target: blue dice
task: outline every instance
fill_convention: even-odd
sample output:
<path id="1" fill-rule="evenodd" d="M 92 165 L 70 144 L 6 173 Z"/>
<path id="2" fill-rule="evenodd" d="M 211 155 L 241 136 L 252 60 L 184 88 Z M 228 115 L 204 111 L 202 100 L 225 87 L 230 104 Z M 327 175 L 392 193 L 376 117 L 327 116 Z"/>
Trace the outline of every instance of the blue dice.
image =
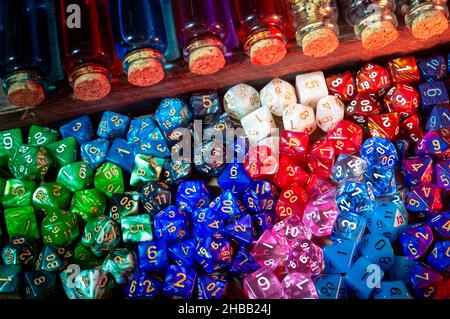
<path id="1" fill-rule="evenodd" d="M 443 242 L 436 242 L 433 247 L 427 259 L 427 263 L 435 269 L 441 272 L 450 272 L 450 241 L 445 241 Z"/>
<path id="2" fill-rule="evenodd" d="M 258 180 L 252 182 L 245 193 L 242 195 L 242 200 L 249 212 L 256 214 L 257 213 L 267 213 L 274 212 L 276 207 L 277 202 L 278 190 L 271 182 L 267 181 Z"/>
<path id="3" fill-rule="evenodd" d="M 110 111 L 105 111 L 99 124 L 97 132 L 97 136 L 110 140 L 119 137 L 124 137 L 130 123 L 130 119 L 128 116 L 120 114 Z"/>
<path id="4" fill-rule="evenodd" d="M 382 280 L 384 277 L 384 273 L 379 266 L 373 263 L 366 258 L 360 257 L 352 266 L 349 271 L 345 276 L 345 283 L 348 288 L 353 291 L 356 296 L 361 299 L 370 299 L 376 287 L 380 287 Z"/>
<path id="5" fill-rule="evenodd" d="M 334 224 L 331 238 L 334 242 L 348 240 L 360 241 L 363 235 L 366 228 L 366 218 L 360 215 L 354 214 L 356 213 L 341 212 L 336 220 L 335 224 Z"/>
<path id="6" fill-rule="evenodd" d="M 431 215 L 427 223 L 438 235 L 441 238 L 446 240 L 450 239 L 450 211 L 445 211 L 447 212 L 442 212 L 436 215 Z"/>
<path id="7" fill-rule="evenodd" d="M 220 214 L 216 211 L 210 208 L 204 208 L 195 211 L 191 214 L 191 218 L 193 225 L 193 233 L 196 238 L 200 238 L 211 235 L 215 233 L 222 232 L 224 227 L 224 222 Z"/>
<path id="8" fill-rule="evenodd" d="M 189 219 L 185 212 L 181 211 L 177 207 L 173 206 L 168 206 L 157 214 L 154 218 L 154 232 L 157 238 L 167 242 L 168 244 L 177 242 L 190 237 L 190 224 Z"/>
<path id="9" fill-rule="evenodd" d="M 416 223 L 418 224 L 411 225 L 402 232 L 399 239 L 405 255 L 412 259 L 418 259 L 422 257 L 426 254 L 434 239 L 433 233 L 430 227 L 423 223 Z"/>
<path id="10" fill-rule="evenodd" d="M 413 288 L 416 296 L 421 299 L 434 299 L 442 282 L 443 276 L 439 273 L 435 271 L 428 266 L 420 262 L 416 262 L 416 263 L 412 269 L 410 275 L 409 282 Z"/>
<path id="11" fill-rule="evenodd" d="M 334 163 L 332 171 L 330 177 L 334 182 L 340 184 L 347 180 L 358 180 L 364 171 L 366 167 L 366 162 L 362 158 L 352 155 L 341 154 Z"/>
<path id="12" fill-rule="evenodd" d="M 172 262 L 179 266 L 186 267 L 191 267 L 195 264 L 196 248 L 197 241 L 193 237 L 188 239 L 180 242 L 169 246 L 168 250 L 170 259 Z"/>
<path id="13" fill-rule="evenodd" d="M 381 197 L 396 192 L 397 185 L 396 184 L 395 172 L 394 169 L 380 166 L 374 165 L 370 167 L 364 172 L 363 177 L 364 182 L 372 189 L 375 197 Z"/>
<path id="14" fill-rule="evenodd" d="M 139 269 L 146 272 L 151 272 L 155 271 L 160 273 L 164 273 L 168 267 L 169 263 L 168 258 L 167 244 L 163 241 L 151 241 L 147 242 L 140 242 L 138 245 Z"/>
<path id="15" fill-rule="evenodd" d="M 410 275 L 410 273 L 415 264 L 415 261 L 411 259 L 406 256 L 396 256 L 395 259 L 394 264 L 389 271 L 390 277 L 391 280 L 398 281 L 408 282 Z"/>
<path id="16" fill-rule="evenodd" d="M 344 274 L 348 272 L 348 271 L 355 261 L 357 257 L 357 251 L 358 243 L 353 240 L 346 240 L 339 243 L 334 243 L 323 248 L 323 252 L 325 267 L 325 272 L 328 274 Z"/>
<path id="17" fill-rule="evenodd" d="M 125 288 L 124 292 L 125 298 L 130 299 L 152 299 L 158 296 L 161 290 L 163 285 L 163 281 L 161 278 L 151 275 L 150 275 L 143 271 L 137 271 L 132 278 L 128 283 Z"/>
<path id="18" fill-rule="evenodd" d="M 112 144 L 108 153 L 107 154 L 106 160 L 120 167 L 127 172 L 131 173 L 134 163 L 135 157 L 134 153 L 134 149 L 135 145 L 125 140 L 120 138 L 116 138 Z"/>
<path id="19" fill-rule="evenodd" d="M 204 270 L 208 273 L 222 272 L 226 271 L 231 267 L 233 255 L 234 250 L 230 242 L 222 235 L 217 233 L 207 237 L 199 239 L 197 243 L 196 250 L 197 254 L 196 256 L 196 260 Z"/>
<path id="20" fill-rule="evenodd" d="M 132 143 L 136 145 L 134 149 L 135 151 L 135 155 L 142 154 L 157 157 L 165 158 L 170 156 L 170 150 L 159 127 L 153 119 L 149 117 L 145 117 L 132 120 L 127 134 L 127 140 Z"/>
<path id="21" fill-rule="evenodd" d="M 432 110 L 425 125 L 425 129 L 428 131 L 433 130 L 439 130 L 448 127 L 450 127 L 450 106 L 448 105 L 435 105 Z"/>
<path id="22" fill-rule="evenodd" d="M 252 216 L 253 224 L 258 235 L 259 236 L 265 231 L 272 228 L 275 224 L 277 220 L 277 217 L 275 213 L 260 213 Z"/>
<path id="23" fill-rule="evenodd" d="M 233 276 L 241 281 L 248 275 L 252 273 L 261 268 L 257 261 L 252 257 L 250 253 L 247 249 L 243 247 L 237 253 L 235 257 L 232 265 L 230 269 L 230 272 Z"/>
<path id="24" fill-rule="evenodd" d="M 209 205 L 210 201 L 210 191 L 208 187 L 204 181 L 196 180 L 198 181 L 187 181 L 181 182 L 178 188 L 176 197 L 175 201 L 177 206 L 182 210 L 190 214 L 196 210 L 200 209 Z"/>
<path id="25" fill-rule="evenodd" d="M 66 138 L 71 136 L 75 138 L 80 145 L 93 139 L 94 137 L 94 129 L 92 123 L 88 115 L 85 115 L 73 120 L 66 124 L 60 127 L 60 131 L 63 138 Z"/>
<path id="26" fill-rule="evenodd" d="M 403 281 L 384 281 L 380 283 L 380 287 L 375 289 L 373 297 L 376 299 L 402 299 L 400 300 L 409 299 L 413 299 L 406 286 Z"/>
<path id="27" fill-rule="evenodd" d="M 250 215 L 246 215 L 239 219 L 230 223 L 225 229 L 225 235 L 229 238 L 235 242 L 240 246 L 247 247 L 251 245 L 256 239 L 256 232 L 254 228 L 252 219 Z"/>
<path id="28" fill-rule="evenodd" d="M 211 115 L 217 114 L 222 112 L 218 94 L 216 90 L 206 90 L 204 91 L 193 92 L 191 96 L 190 103 L 191 109 L 193 113 L 195 118 L 201 119 Z"/>
<path id="29" fill-rule="evenodd" d="M 365 216 L 366 213 L 370 213 L 373 209 L 375 198 L 371 187 L 364 183 L 358 182 L 347 181 L 339 187 L 336 193 L 336 202 L 338 207 L 341 212 L 349 212 L 354 213 Z"/>
<path id="30" fill-rule="evenodd" d="M 210 208 L 219 214 L 220 218 L 227 224 L 239 219 L 246 214 L 246 210 L 242 202 L 237 199 L 231 192 L 224 192 L 214 200 L 210 204 Z"/>
<path id="31" fill-rule="evenodd" d="M 399 160 L 397 151 L 393 143 L 389 140 L 384 138 L 378 137 L 373 137 L 368 139 L 364 142 L 360 151 L 361 157 L 366 161 L 368 166 L 377 165 L 385 167 L 393 168 L 397 166 Z"/>
<path id="32" fill-rule="evenodd" d="M 446 60 L 444 56 L 439 55 L 437 56 L 430 57 L 422 60 L 418 63 L 418 67 L 420 72 L 421 78 L 429 82 L 434 81 L 445 80 L 447 77 L 447 65 Z"/>
<path id="33" fill-rule="evenodd" d="M 84 162 L 88 165 L 93 169 L 98 168 L 106 159 L 107 154 L 109 149 L 110 143 L 107 139 L 100 138 L 98 139 L 83 143 L 81 146 L 81 156 Z"/>
<path id="34" fill-rule="evenodd" d="M 319 299 L 344 299 L 347 294 L 343 276 L 339 274 L 323 274 L 314 278 L 314 284 L 318 293 Z"/>
<path id="35" fill-rule="evenodd" d="M 192 171 L 192 163 L 187 161 L 181 160 L 174 160 L 170 159 L 165 161 L 164 166 L 164 175 L 163 182 L 169 186 L 173 186 L 178 184 L 189 177 Z"/>
<path id="36" fill-rule="evenodd" d="M 366 258 L 372 262 L 380 266 L 383 271 L 387 271 L 394 265 L 395 259 L 394 251 L 390 242 L 387 238 L 379 235 L 369 234 L 363 237 L 358 247 L 359 252 L 361 256 Z"/>
<path id="37" fill-rule="evenodd" d="M 219 185 L 223 191 L 230 191 L 239 198 L 247 189 L 251 182 L 251 180 L 248 176 L 242 164 L 238 163 L 230 163 L 224 170 L 218 178 L 217 181 Z"/>
<path id="38" fill-rule="evenodd" d="M 421 99 L 422 110 L 428 114 L 431 110 L 431 106 L 438 104 L 449 104 L 449 98 L 447 90 L 444 81 L 433 81 L 435 82 L 423 83 L 418 85 L 418 89 L 420 93 Z"/>
<path id="39" fill-rule="evenodd" d="M 172 264 L 168 269 L 164 282 L 163 287 L 163 293 L 165 297 L 175 299 L 190 299 L 193 297 L 193 293 L 196 286 L 197 276 L 197 271 L 191 268 L 177 266 Z"/>
<path id="40" fill-rule="evenodd" d="M 172 204 L 172 194 L 169 188 L 165 185 L 161 183 L 154 182 L 150 182 L 145 184 L 141 191 L 141 195 L 140 198 L 144 211 L 149 214 L 152 215 L 156 214 L 166 207 Z"/>
<path id="41" fill-rule="evenodd" d="M 202 275 L 198 277 L 197 285 L 198 299 L 222 299 L 226 292 L 228 286 L 228 282 L 224 276 L 218 275 L 212 274 L 214 275 Z"/>

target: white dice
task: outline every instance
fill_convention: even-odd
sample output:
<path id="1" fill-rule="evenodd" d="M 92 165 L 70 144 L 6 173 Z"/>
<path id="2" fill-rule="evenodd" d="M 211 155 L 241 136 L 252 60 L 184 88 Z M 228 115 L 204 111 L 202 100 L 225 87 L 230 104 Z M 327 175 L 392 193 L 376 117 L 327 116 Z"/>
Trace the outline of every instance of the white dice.
<path id="1" fill-rule="evenodd" d="M 329 95 L 320 99 L 317 104 L 316 111 L 316 118 L 317 126 L 325 132 L 333 129 L 337 124 L 339 122 L 344 119 L 345 104 L 341 100 L 334 96 Z"/>
<path id="2" fill-rule="evenodd" d="M 261 107 L 260 99 L 258 91 L 254 88 L 246 84 L 241 83 L 229 89 L 224 96 L 224 110 L 228 113 L 230 117 L 237 121 L 239 121 L 248 114 L 257 109 Z"/>
<path id="3" fill-rule="evenodd" d="M 286 108 L 283 113 L 283 124 L 285 129 L 298 132 L 304 132 L 308 134 L 312 134 L 316 128 L 316 122 L 314 113 L 314 109 L 311 107 L 299 104 L 293 103 Z"/>
<path id="4" fill-rule="evenodd" d="M 308 106 L 315 108 L 319 100 L 324 97 L 328 95 L 328 90 L 323 72 L 320 71 L 299 75 L 296 78 L 296 88 L 299 99 L 299 103 L 303 105 Z"/>
<path id="5" fill-rule="evenodd" d="M 250 143 L 255 143 L 271 135 L 274 130 L 277 130 L 276 124 L 270 111 L 267 107 L 260 107 L 260 108 L 252 112 L 241 119 L 241 124 L 248 138 Z"/>
<path id="6" fill-rule="evenodd" d="M 278 78 L 275 78 L 264 87 L 260 92 L 261 104 L 264 107 L 268 107 L 274 116 L 281 117 L 285 108 L 292 103 L 297 103 L 297 98 L 296 94 L 295 89 L 291 84 L 285 81 Z"/>

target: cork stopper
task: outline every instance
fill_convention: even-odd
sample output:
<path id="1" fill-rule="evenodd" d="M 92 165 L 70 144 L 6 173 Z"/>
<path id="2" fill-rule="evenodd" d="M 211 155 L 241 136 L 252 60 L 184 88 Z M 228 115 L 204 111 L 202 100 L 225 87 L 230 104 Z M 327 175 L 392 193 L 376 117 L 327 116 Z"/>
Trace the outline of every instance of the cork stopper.
<path id="1" fill-rule="evenodd" d="M 144 87 L 153 85 L 158 83 L 163 80 L 165 75 L 163 66 L 161 64 L 157 59 L 145 59 L 141 60 L 138 60 L 130 64 L 128 71 L 128 82 L 136 86 Z"/>
<path id="2" fill-rule="evenodd" d="M 101 99 L 109 94 L 111 88 L 110 83 L 108 77 L 103 74 L 99 73 L 87 73 L 80 76 L 75 80 L 74 85 L 74 94 L 76 98 L 81 100 L 88 101 L 93 101 Z"/>
<path id="3" fill-rule="evenodd" d="M 274 37 L 269 39 L 263 39 L 258 41 L 250 47 L 250 59 L 253 64 L 258 65 L 266 66 L 275 64 L 282 60 L 285 56 L 287 52 L 286 47 L 283 41 Z"/>
<path id="4" fill-rule="evenodd" d="M 413 21 L 411 27 L 413 36 L 420 39 L 426 39 L 431 37 L 437 35 L 441 34 L 447 30 L 448 26 L 448 22 L 446 17 L 444 13 L 437 10 L 433 10 L 433 11 L 419 15 Z"/>
<path id="5" fill-rule="evenodd" d="M 362 31 L 361 38 L 363 47 L 367 49 L 378 49 L 382 48 L 386 46 L 398 38 L 398 33 L 394 24 L 390 21 L 384 21 L 368 26 Z"/>
<path id="6" fill-rule="evenodd" d="M 23 80 L 21 81 L 13 82 L 8 89 L 8 99 L 9 103 L 15 106 L 22 107 L 29 107 L 36 106 L 44 102 L 45 98 L 45 93 L 42 87 L 38 82 L 31 80 Z"/>
<path id="7" fill-rule="evenodd" d="M 204 75 L 213 74 L 223 69 L 226 63 L 224 54 L 220 48 L 213 46 L 207 46 L 196 49 L 192 52 L 189 57 L 189 68 L 191 72 L 195 74 Z"/>
<path id="8" fill-rule="evenodd" d="M 338 47 L 339 43 L 338 37 L 334 31 L 327 28 L 321 28 L 310 32 L 303 37 L 301 45 L 303 49 L 303 53 L 308 56 L 315 57 L 322 57 L 327 55 L 331 53 Z"/>

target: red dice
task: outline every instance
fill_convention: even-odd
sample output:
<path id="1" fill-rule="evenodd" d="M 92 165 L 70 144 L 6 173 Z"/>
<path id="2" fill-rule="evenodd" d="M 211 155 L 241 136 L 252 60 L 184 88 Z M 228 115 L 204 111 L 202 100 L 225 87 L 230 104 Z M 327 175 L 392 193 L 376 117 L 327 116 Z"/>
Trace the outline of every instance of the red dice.
<path id="1" fill-rule="evenodd" d="M 320 196 L 333 188 L 333 185 L 325 179 L 324 179 L 319 176 L 315 174 L 311 174 L 305 187 L 306 190 L 308 195 L 308 202 L 310 202 L 314 201 Z"/>
<path id="2" fill-rule="evenodd" d="M 418 141 L 422 138 L 424 134 L 420 123 L 420 119 L 418 114 L 415 114 L 400 123 L 400 127 L 403 137 L 414 142 Z"/>
<path id="3" fill-rule="evenodd" d="M 354 121 L 359 124 L 365 125 L 367 122 L 368 117 L 374 115 L 381 113 L 382 107 L 380 103 L 373 96 L 366 92 L 359 92 L 355 97 L 347 106 L 345 111 L 348 118 Z"/>
<path id="4" fill-rule="evenodd" d="M 388 91 L 383 100 L 385 106 L 389 112 L 395 112 L 399 113 L 400 119 L 402 120 L 417 113 L 419 106 L 419 92 L 413 87 L 407 84 L 403 84 L 401 83 L 394 86 Z"/>
<path id="5" fill-rule="evenodd" d="M 309 174 L 303 170 L 300 166 L 290 159 L 289 157 L 281 155 L 279 162 L 279 168 L 277 173 L 274 179 L 275 184 L 281 189 L 296 185 L 300 186 L 304 186 L 309 178 Z"/>
<path id="6" fill-rule="evenodd" d="M 327 85 L 330 95 L 333 95 L 340 99 L 340 100 L 345 102 L 353 99 L 357 92 L 356 91 L 355 81 L 352 72 L 345 72 L 345 73 L 328 77 L 326 80 Z"/>
<path id="7" fill-rule="evenodd" d="M 267 180 L 271 180 L 275 176 L 277 172 L 279 167 L 278 156 L 273 152 L 271 148 L 265 145 L 251 147 L 245 158 L 244 167 L 249 177 L 253 179 Z"/>
<path id="8" fill-rule="evenodd" d="M 358 152 L 362 145 L 363 130 L 360 126 L 347 120 L 344 120 L 339 122 L 335 128 L 327 134 L 327 138 L 330 142 L 334 149 L 336 155 L 345 154 L 349 155 Z"/>
<path id="9" fill-rule="evenodd" d="M 288 156 L 295 161 L 299 163 L 305 163 L 307 150 L 308 150 L 309 136 L 307 133 L 301 132 L 296 132 L 287 130 L 283 130 L 280 137 L 279 150 L 280 154 Z"/>
<path id="10" fill-rule="evenodd" d="M 320 177 L 327 178 L 330 176 L 334 163 L 335 159 L 335 152 L 333 146 L 329 140 L 325 139 L 326 140 L 320 140 L 314 143 L 310 148 L 307 157 L 307 167 L 309 171 L 320 176 Z"/>
<path id="11" fill-rule="evenodd" d="M 403 57 L 395 59 L 388 61 L 388 70 L 392 80 L 395 83 L 414 83 L 420 81 L 420 73 L 416 61 L 414 57 Z"/>
<path id="12" fill-rule="evenodd" d="M 398 134 L 400 130 L 399 123 L 400 125 L 398 113 L 391 113 L 387 114 L 375 115 L 368 118 L 368 129 L 372 137 L 382 137 L 387 139 L 394 140 Z"/>
<path id="13" fill-rule="evenodd" d="M 279 197 L 276 208 L 276 213 L 278 217 L 282 220 L 292 215 L 298 215 L 302 220 L 304 210 L 306 206 L 308 199 L 308 194 L 305 189 L 299 186 L 292 186 L 282 191 Z"/>
<path id="14" fill-rule="evenodd" d="M 391 85 L 391 81 L 387 70 L 383 67 L 373 63 L 367 63 L 358 73 L 356 79 L 357 88 L 359 92 L 366 92 L 374 95 L 378 97 L 383 96 L 386 91 Z"/>

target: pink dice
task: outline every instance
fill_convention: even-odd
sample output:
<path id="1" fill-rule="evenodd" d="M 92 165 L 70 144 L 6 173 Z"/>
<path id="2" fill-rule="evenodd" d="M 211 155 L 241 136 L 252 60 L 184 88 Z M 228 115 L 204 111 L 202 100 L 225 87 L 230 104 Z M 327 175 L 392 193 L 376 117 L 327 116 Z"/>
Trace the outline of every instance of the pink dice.
<path id="1" fill-rule="evenodd" d="M 317 237 L 321 237 L 330 236 L 332 232 L 333 226 L 338 216 L 338 208 L 336 204 L 335 197 L 335 189 L 332 189 L 327 192 L 315 200 L 309 203 L 308 204 L 305 209 L 302 222 L 306 226 L 311 230 L 313 236 Z"/>
<path id="2" fill-rule="evenodd" d="M 287 299 L 318 299 L 318 294 L 314 284 L 311 278 L 307 275 L 296 272 L 286 275 L 281 284 L 283 288 L 284 298 Z"/>
<path id="3" fill-rule="evenodd" d="M 282 299 L 284 295 L 283 294 L 283 287 L 275 274 L 270 269 L 262 268 L 244 278 L 243 284 L 244 292 L 249 299 Z"/>
<path id="4" fill-rule="evenodd" d="M 251 252 L 252 257 L 262 266 L 272 270 L 276 268 L 282 260 L 287 254 L 283 247 L 279 244 L 277 240 L 272 234 L 271 230 L 266 230 L 254 246 Z"/>
<path id="5" fill-rule="evenodd" d="M 312 276 L 317 275 L 321 273 L 324 267 L 324 261 L 322 248 L 321 248 L 307 239 L 303 239 L 294 247 L 292 251 L 289 255 L 286 261 L 285 267 L 288 272 L 298 272 Z"/>
<path id="6" fill-rule="evenodd" d="M 279 244 L 283 247 L 285 251 L 290 251 L 294 247 L 299 244 L 302 239 L 311 239 L 312 235 L 311 231 L 307 226 L 303 225 L 300 217 L 296 215 L 292 215 L 274 225 L 272 229 L 272 234 L 277 240 Z"/>

